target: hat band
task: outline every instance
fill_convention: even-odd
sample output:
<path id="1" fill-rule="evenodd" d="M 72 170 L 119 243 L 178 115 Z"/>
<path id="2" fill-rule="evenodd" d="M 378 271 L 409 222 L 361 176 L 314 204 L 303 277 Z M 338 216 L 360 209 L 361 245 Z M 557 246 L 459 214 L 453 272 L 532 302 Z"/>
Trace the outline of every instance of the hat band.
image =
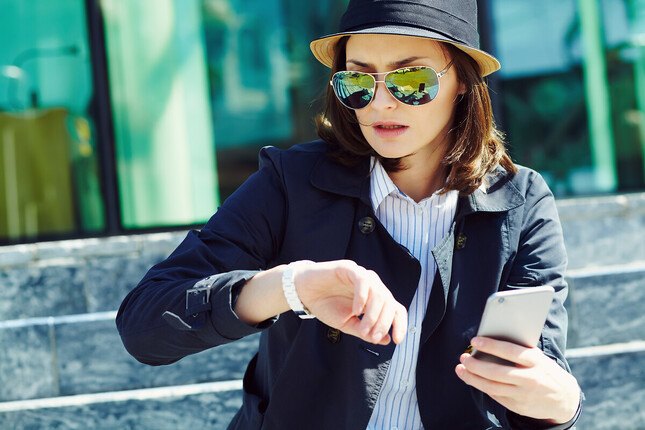
<path id="1" fill-rule="evenodd" d="M 352 2 L 341 19 L 340 26 L 340 32 L 349 32 L 386 25 L 412 27 L 442 34 L 451 40 L 479 49 L 479 36 L 475 26 L 445 11 L 423 4 L 412 4 L 408 2 L 391 2 Z M 447 31 L 437 31 L 442 28 Z"/>

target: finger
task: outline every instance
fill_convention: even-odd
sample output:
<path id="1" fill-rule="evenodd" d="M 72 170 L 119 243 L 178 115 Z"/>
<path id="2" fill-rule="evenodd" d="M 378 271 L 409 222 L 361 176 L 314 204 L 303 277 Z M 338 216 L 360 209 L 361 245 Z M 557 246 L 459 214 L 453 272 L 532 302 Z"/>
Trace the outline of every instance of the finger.
<path id="1" fill-rule="evenodd" d="M 469 354 L 465 353 L 460 356 L 460 361 L 466 368 L 470 372 L 489 380 L 500 382 L 511 385 L 518 385 L 518 384 L 522 378 L 521 372 L 525 369 L 490 362 L 478 359 Z"/>
<path id="2" fill-rule="evenodd" d="M 336 271 L 336 275 L 345 284 L 353 286 L 352 313 L 356 316 L 362 315 L 368 300 L 372 281 L 368 271 L 351 260 L 340 260 L 338 262 L 339 266 Z"/>
<path id="3" fill-rule="evenodd" d="M 369 297 L 370 288 L 369 284 L 369 280 L 364 277 L 359 277 L 356 281 L 354 290 L 354 294 L 352 308 L 353 315 L 358 316 L 363 314 Z"/>
<path id="4" fill-rule="evenodd" d="M 374 327 L 383 308 L 385 302 L 383 298 L 372 288 L 369 295 L 367 303 L 365 307 L 363 316 L 361 320 L 361 330 L 362 338 L 367 341 L 371 340 L 369 336 L 370 333 Z"/>
<path id="5" fill-rule="evenodd" d="M 361 336 L 360 327 L 361 329 L 361 321 L 357 316 L 352 316 L 341 326 L 337 328 L 344 333 L 360 338 Z"/>
<path id="6" fill-rule="evenodd" d="M 373 343 L 382 343 L 385 339 L 389 337 L 388 333 L 392 324 L 395 314 L 395 308 L 394 303 L 387 303 L 387 301 L 384 305 L 380 314 L 370 333 Z"/>
<path id="7" fill-rule="evenodd" d="M 470 372 L 462 363 L 456 366 L 455 370 L 460 379 L 461 379 L 467 384 L 491 396 L 498 398 L 505 398 L 512 397 L 515 393 L 516 390 L 514 386 L 495 381 L 492 381 Z"/>
<path id="8" fill-rule="evenodd" d="M 540 351 L 537 347 L 531 348 L 526 347 L 509 342 L 494 339 L 485 337 L 476 337 L 472 339 L 471 343 L 476 349 L 496 356 L 526 367 L 532 367 L 540 360 Z"/>
<path id="9" fill-rule="evenodd" d="M 396 344 L 400 344 L 404 339 L 406 335 L 407 331 L 408 319 L 407 309 L 402 305 L 398 302 L 392 326 L 392 336 L 393 340 Z"/>

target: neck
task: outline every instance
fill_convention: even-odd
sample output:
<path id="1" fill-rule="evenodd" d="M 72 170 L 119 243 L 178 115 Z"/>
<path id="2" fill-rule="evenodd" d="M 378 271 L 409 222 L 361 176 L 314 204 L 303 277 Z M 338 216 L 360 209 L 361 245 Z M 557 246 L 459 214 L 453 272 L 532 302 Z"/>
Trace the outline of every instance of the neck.
<path id="1" fill-rule="evenodd" d="M 406 157 L 402 160 L 404 169 L 389 174 L 392 180 L 397 187 L 416 202 L 423 200 L 442 188 L 445 184 L 448 172 L 447 167 L 442 163 L 447 145 L 440 145 L 433 151 L 429 153 L 419 152 Z"/>
<path id="2" fill-rule="evenodd" d="M 402 171 L 390 173 L 390 177 L 397 187 L 416 202 L 418 202 L 430 196 L 444 186 L 447 175 L 447 170 L 444 166 L 438 165 L 433 171 L 429 171 L 425 167 L 409 167 Z"/>

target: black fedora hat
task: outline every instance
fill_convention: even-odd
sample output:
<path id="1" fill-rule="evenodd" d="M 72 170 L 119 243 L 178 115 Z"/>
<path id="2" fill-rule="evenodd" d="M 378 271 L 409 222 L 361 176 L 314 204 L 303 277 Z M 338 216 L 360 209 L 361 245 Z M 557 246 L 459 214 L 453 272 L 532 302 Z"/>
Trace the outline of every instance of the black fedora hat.
<path id="1" fill-rule="evenodd" d="M 335 44 L 341 37 L 362 34 L 375 34 L 400 35 L 426 38 L 451 44 L 468 54 L 480 65 L 481 76 L 485 76 L 500 69 L 500 63 L 495 57 L 479 49 L 479 36 L 477 28 L 477 0 L 350 0 L 348 7 L 341 20 L 339 32 L 316 39 L 309 44 L 314 55 L 320 62 L 328 67 L 332 67 Z"/>

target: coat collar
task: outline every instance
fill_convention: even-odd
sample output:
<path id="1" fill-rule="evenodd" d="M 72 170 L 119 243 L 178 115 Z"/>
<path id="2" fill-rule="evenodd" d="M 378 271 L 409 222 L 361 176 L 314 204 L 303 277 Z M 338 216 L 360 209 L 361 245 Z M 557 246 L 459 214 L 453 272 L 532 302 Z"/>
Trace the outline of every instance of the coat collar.
<path id="1" fill-rule="evenodd" d="M 312 185 L 321 190 L 337 194 L 361 199 L 365 204 L 371 205 L 370 196 L 370 160 L 368 156 L 353 168 L 339 164 L 325 154 L 319 158 L 312 171 L 310 179 Z M 513 178 L 500 166 L 485 176 L 484 185 L 468 196 L 460 196 L 457 214 L 461 217 L 476 212 L 504 212 L 520 206 L 525 203 L 525 199 L 511 180 Z"/>

